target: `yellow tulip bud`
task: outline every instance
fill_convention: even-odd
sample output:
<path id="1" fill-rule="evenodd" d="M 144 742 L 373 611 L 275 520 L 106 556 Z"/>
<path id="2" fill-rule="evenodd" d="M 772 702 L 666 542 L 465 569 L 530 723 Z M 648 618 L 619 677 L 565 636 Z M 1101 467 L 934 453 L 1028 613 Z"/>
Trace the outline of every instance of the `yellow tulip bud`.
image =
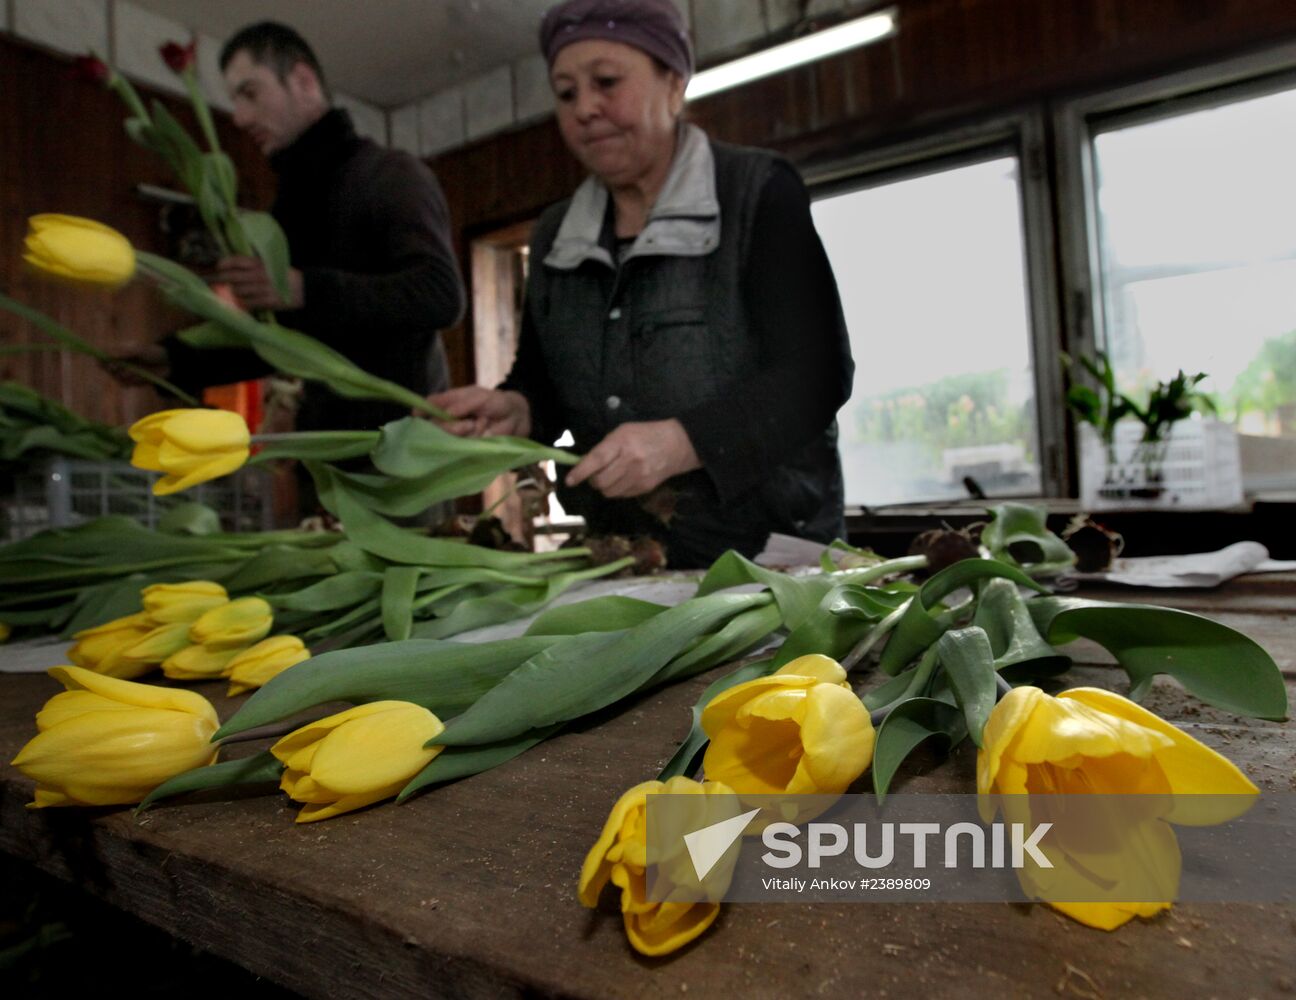
<path id="1" fill-rule="evenodd" d="M 191 581 L 171 584 L 155 584 L 144 588 L 141 593 L 144 610 L 156 624 L 165 624 L 182 622 L 191 623 L 203 613 L 228 602 L 228 593 L 220 584 L 208 581 Z"/>
<path id="2" fill-rule="evenodd" d="M 135 683 L 105 676 L 76 667 L 57 667 L 49 672 L 68 689 L 50 699 L 36 717 L 39 734 L 22 748 L 11 764 L 37 783 L 33 808 L 66 805 L 100 806 L 138 802 L 161 783 L 182 772 L 214 762 L 217 753 L 209 741 L 220 723 L 212 704 L 194 692 Z"/>
<path id="3" fill-rule="evenodd" d="M 602 890 L 610 882 L 621 889 L 621 907 L 625 931 L 632 946 L 643 955 L 658 956 L 673 952 L 705 931 L 720 913 L 718 898 L 728 887 L 736 857 L 726 866 L 719 866 L 708 874 L 705 885 L 706 902 L 650 902 L 647 898 L 647 796 L 654 794 L 705 796 L 702 811 L 689 826 L 694 830 L 736 815 L 734 791 L 717 781 L 701 783 L 680 776 L 665 781 L 646 781 L 624 792 L 611 811 L 600 836 L 587 855 L 581 871 L 578 892 L 579 901 L 587 907 L 596 908 Z M 672 872 L 678 869 L 683 876 L 673 882 L 699 890 L 691 861 L 682 856 L 680 865 L 671 865 Z M 682 838 L 659 833 L 660 842 L 682 842 Z M 664 865 L 669 859 L 656 859 L 655 864 Z"/>
<path id="4" fill-rule="evenodd" d="M 167 495 L 233 472 L 245 463 L 249 455 L 250 435 L 245 421 L 239 413 L 212 409 L 174 409 L 155 413 L 136 422 L 129 430 L 130 438 L 136 443 L 130 462 L 136 467 L 165 474 L 153 485 L 155 495 Z"/>
<path id="5" fill-rule="evenodd" d="M 385 701 L 363 704 L 302 727 L 279 740 L 270 750 L 286 766 L 280 786 L 292 799 L 305 804 L 296 817 L 297 823 L 326 819 L 394 796 L 444 748 L 423 746 L 445 728 L 438 718 L 426 709 L 408 702 Z"/>
<path id="6" fill-rule="evenodd" d="M 309 658 L 310 654 L 301 639 L 289 634 L 268 638 L 238 653 L 229 663 L 225 673 L 231 679 L 227 694 L 231 697 L 262 686 L 274 676 Z"/>
<path id="7" fill-rule="evenodd" d="M 123 649 L 119 654 L 121 667 L 129 669 L 129 665 L 137 664 L 150 670 L 155 668 L 172 655 L 188 645 L 188 626 L 182 622 L 174 624 L 163 625 L 153 628 L 135 643 Z"/>
<path id="8" fill-rule="evenodd" d="M 706 776 L 732 787 L 739 795 L 840 794 L 867 769 L 872 759 L 875 736 L 869 713 L 846 681 L 846 672 L 831 658 L 813 653 L 795 659 L 770 676 L 749 681 L 722 692 L 707 705 L 700 721 L 710 740 L 703 762 Z"/>
<path id="9" fill-rule="evenodd" d="M 57 214 L 41 214 L 29 218 L 29 229 L 25 242 L 24 260 L 37 269 L 56 276 L 78 282 L 115 288 L 129 281 L 135 270 L 135 254 L 129 241 L 116 230 L 89 219 Z"/>
<path id="10" fill-rule="evenodd" d="M 269 632 L 273 624 L 273 614 L 270 605 L 260 598 L 244 597 L 227 603 L 206 612 L 193 622 L 189 629 L 189 640 L 215 650 L 243 648 L 264 638 Z"/>
<path id="11" fill-rule="evenodd" d="M 150 634 L 154 627 L 147 614 L 141 612 L 111 621 L 96 627 L 79 631 L 73 636 L 76 641 L 67 654 L 72 663 L 79 667 L 112 677 L 131 679 L 153 670 L 156 664 L 135 660 L 126 660 L 122 654 Z"/>
<path id="12" fill-rule="evenodd" d="M 1176 836 L 1169 824 L 1214 825 L 1243 813 L 1259 790 L 1229 760 L 1128 699 L 1111 692 L 1090 688 L 1068 689 L 1055 698 L 1032 686 L 1016 687 L 998 702 L 986 724 L 977 758 L 977 793 L 1013 796 L 1061 794 L 1152 795 L 1156 813 L 1141 816 L 1133 806 L 1117 811 L 1118 830 L 1097 824 L 1101 838 L 1094 840 L 1095 818 L 1086 814 L 1084 824 L 1056 823 L 1040 847 L 1054 867 L 1044 873 L 1025 868 L 1018 873 L 1026 891 L 1082 923 L 1110 931 L 1137 916 L 1150 916 L 1171 906 L 1169 901 L 1128 902 L 1141 894 L 1123 883 L 1136 877 L 1138 886 L 1165 885 L 1169 899 L 1179 884 L 1180 856 Z M 998 799 L 1001 808 L 1016 812 L 1039 807 L 1039 800 Z M 1059 808 L 1083 808 L 1070 799 L 1059 799 Z M 1014 821 L 1033 822 L 1029 815 L 1013 815 Z M 1091 901 L 1066 902 L 1067 896 Z"/>
<path id="13" fill-rule="evenodd" d="M 186 646 L 165 659 L 161 665 L 164 676 L 172 679 L 193 681 L 212 680 L 226 675 L 230 663 L 242 650 L 238 647 L 223 649 L 211 649 L 200 644 Z"/>

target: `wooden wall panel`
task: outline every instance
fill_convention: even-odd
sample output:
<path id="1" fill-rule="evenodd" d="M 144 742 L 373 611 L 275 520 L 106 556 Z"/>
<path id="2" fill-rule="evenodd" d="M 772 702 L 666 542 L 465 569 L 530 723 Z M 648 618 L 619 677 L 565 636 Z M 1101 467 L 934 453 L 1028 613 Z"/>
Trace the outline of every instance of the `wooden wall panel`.
<path id="1" fill-rule="evenodd" d="M 1296 4 L 1289 0 L 899 0 L 900 30 L 894 38 L 702 100 L 689 108 L 689 117 L 718 139 L 777 149 L 805 168 L 905 136 L 948 126 L 1030 102 L 1063 98 L 1086 90 L 1150 77 L 1296 38 Z M 537 214 L 545 206 L 571 193 L 582 176 L 573 158 L 563 149 L 552 119 L 442 155 L 431 163 L 446 184 L 451 210 L 461 241 Z M 472 381 L 469 322 L 447 338 L 459 382 Z"/>
<path id="2" fill-rule="evenodd" d="M 162 250 L 158 208 L 134 194 L 139 182 L 174 188 L 178 185 L 158 158 L 130 141 L 123 130 L 124 111 L 115 94 L 71 76 L 71 60 L 0 37 L 0 290 L 41 310 L 101 347 L 122 348 L 154 341 L 189 322 L 184 316 L 165 307 L 151 288 L 136 283 L 116 294 L 54 284 L 21 265 L 21 248 L 28 216 L 44 211 L 91 217 L 119 229 L 140 249 Z M 149 388 L 123 388 L 85 356 L 59 352 L 0 357 L 0 377 L 24 382 L 86 416 L 109 423 L 123 424 L 158 408 L 161 399 Z M 225 114 L 216 113 L 221 141 L 240 171 L 243 204 L 266 208 L 273 195 L 273 177 L 255 145 L 236 130 Z M 0 342 L 8 345 L 46 341 L 9 313 L 0 312 Z M 160 97 L 186 126 L 195 126 L 185 101 L 167 96 Z M 142 90 L 146 100 L 158 95 Z"/>

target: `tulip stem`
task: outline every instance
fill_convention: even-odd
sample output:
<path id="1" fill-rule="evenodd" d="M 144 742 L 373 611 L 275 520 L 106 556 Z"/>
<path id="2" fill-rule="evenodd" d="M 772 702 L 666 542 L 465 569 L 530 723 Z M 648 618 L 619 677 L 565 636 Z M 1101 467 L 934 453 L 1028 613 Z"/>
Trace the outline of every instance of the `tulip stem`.
<path id="1" fill-rule="evenodd" d="M 861 662 L 873 647 L 893 629 L 900 620 L 909 605 L 908 600 L 872 627 L 841 661 L 841 666 L 848 672 Z"/>
<path id="2" fill-rule="evenodd" d="M 1013 690 L 1013 685 L 1000 673 L 996 670 L 995 675 L 996 686 L 998 693 L 998 698 L 1002 698 Z"/>
<path id="3" fill-rule="evenodd" d="M 241 742 L 279 737 L 327 716 L 321 715 L 304 721 L 284 721 L 272 723 L 235 733 L 214 741 L 216 745 L 223 746 Z"/>

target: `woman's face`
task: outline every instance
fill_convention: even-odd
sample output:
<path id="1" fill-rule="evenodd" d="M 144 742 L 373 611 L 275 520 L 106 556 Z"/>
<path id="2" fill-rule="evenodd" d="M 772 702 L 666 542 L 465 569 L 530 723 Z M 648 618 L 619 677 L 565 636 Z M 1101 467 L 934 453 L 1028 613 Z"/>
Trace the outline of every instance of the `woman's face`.
<path id="1" fill-rule="evenodd" d="M 684 82 L 676 72 L 661 69 L 648 55 L 635 47 L 616 42 L 595 39 L 574 42 L 560 49 L 549 75 L 556 99 L 558 126 L 569 149 L 588 170 L 611 187 L 631 185 L 672 155 L 675 124 L 683 104 Z"/>

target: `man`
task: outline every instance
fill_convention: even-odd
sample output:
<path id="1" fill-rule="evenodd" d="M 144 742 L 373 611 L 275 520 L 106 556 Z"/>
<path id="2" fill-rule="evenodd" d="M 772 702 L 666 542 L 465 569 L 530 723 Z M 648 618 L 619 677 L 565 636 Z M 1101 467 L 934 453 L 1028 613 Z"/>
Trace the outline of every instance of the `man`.
<path id="1" fill-rule="evenodd" d="M 234 104 L 234 122 L 256 141 L 278 175 L 278 193 L 271 211 L 284 229 L 291 250 L 290 300 L 281 302 L 259 258 L 236 256 L 220 260 L 213 280 L 227 283 L 248 310 L 273 309 L 284 326 L 299 329 L 334 347 L 364 369 L 425 395 L 448 386 L 446 359 L 438 330 L 456 323 L 463 310 L 464 290 L 452 249 L 446 203 L 433 173 L 416 158 L 357 136 L 347 112 L 332 107 L 324 74 L 312 50 L 296 31 L 279 23 L 261 22 L 242 29 L 225 44 L 219 61 Z M 299 429 L 373 428 L 408 413 L 397 405 L 339 397 L 322 384 L 308 384 L 297 422 Z M 232 382 L 265 374 L 266 368 L 246 352 L 195 351 L 172 339 L 165 344 L 174 381 L 185 387 Z"/>

